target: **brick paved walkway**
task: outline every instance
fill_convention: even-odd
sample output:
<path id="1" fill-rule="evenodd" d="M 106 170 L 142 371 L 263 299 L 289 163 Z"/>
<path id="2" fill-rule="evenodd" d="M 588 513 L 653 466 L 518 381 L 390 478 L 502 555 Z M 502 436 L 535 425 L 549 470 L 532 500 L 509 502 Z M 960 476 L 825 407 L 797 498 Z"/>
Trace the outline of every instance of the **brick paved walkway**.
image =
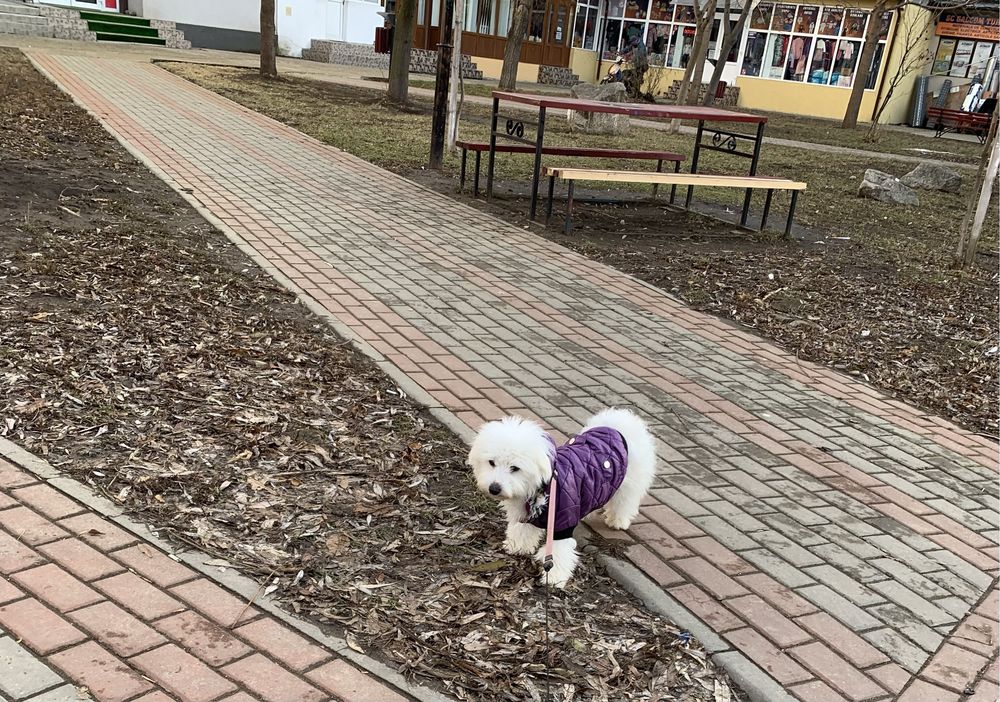
<path id="1" fill-rule="evenodd" d="M 692 311 L 655 289 L 329 147 L 147 64 L 35 53 L 32 58 L 114 133 L 332 314 L 360 344 L 368 344 L 469 427 L 510 410 L 534 415 L 559 432 L 570 433 L 587 414 L 608 403 L 633 406 L 646 415 L 659 439 L 663 472 L 638 522 L 626 536 L 628 558 L 660 586 L 669 599 L 708 626 L 699 635 L 727 666 L 759 688 L 767 699 L 955 701 L 969 691 L 977 702 L 991 702 L 997 698 L 997 448 L 993 443 L 887 397 L 852 379 L 792 357 L 771 344 L 709 316 Z"/>
<path id="2" fill-rule="evenodd" d="M 63 702 L 92 698 L 102 702 L 211 702 L 327 702 L 333 698 L 347 702 L 403 702 L 409 700 L 225 589 L 4 459 L 0 457 L 0 701 Z"/>

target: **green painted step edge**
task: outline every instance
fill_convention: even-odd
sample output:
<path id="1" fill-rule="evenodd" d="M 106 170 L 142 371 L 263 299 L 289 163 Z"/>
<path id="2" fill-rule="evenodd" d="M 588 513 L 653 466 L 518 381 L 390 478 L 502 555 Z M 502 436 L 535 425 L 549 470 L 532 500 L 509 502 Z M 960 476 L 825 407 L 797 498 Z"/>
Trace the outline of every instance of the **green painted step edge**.
<path id="1" fill-rule="evenodd" d="M 167 41 L 158 37 L 147 37 L 117 33 L 103 32 L 96 32 L 96 39 L 99 41 L 110 41 L 165 45 Z"/>
<path id="2" fill-rule="evenodd" d="M 121 25 L 113 23 L 101 22 L 91 20 L 87 20 L 87 24 L 90 31 L 120 34 L 138 37 L 145 37 L 154 38 L 159 36 L 158 30 L 150 27 L 142 27 L 130 25 Z"/>
<path id="3" fill-rule="evenodd" d="M 126 25 L 133 25 L 146 27 L 150 27 L 150 20 L 148 19 L 119 14 L 96 12 L 81 10 L 80 15 L 81 19 L 112 23 Z"/>

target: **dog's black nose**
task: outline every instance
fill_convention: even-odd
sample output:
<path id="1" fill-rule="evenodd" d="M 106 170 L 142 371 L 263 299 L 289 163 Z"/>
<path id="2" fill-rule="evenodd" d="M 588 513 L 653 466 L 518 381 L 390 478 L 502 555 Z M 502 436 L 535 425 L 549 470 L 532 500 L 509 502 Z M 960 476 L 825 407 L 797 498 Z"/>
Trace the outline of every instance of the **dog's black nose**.
<path id="1" fill-rule="evenodd" d="M 502 490 L 501 486 L 497 483 L 493 483 L 489 485 L 488 490 L 491 495 L 496 496 L 500 494 Z"/>

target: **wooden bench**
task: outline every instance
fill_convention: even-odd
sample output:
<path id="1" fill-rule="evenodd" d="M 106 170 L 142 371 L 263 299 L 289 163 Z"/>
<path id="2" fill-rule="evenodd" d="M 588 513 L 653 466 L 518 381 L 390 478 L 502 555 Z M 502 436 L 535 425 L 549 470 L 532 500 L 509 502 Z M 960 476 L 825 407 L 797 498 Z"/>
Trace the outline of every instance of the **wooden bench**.
<path id="1" fill-rule="evenodd" d="M 547 217 L 551 217 L 552 211 L 555 179 L 559 178 L 568 182 L 567 205 L 564 232 L 568 234 L 572 228 L 574 185 L 576 181 L 622 182 L 641 183 L 676 186 L 722 187 L 748 189 L 763 189 L 767 191 L 761 222 L 760 231 L 765 229 L 775 189 L 791 191 L 791 201 L 785 229 L 785 237 L 790 235 L 799 192 L 806 189 L 806 183 L 780 178 L 757 176 L 734 176 L 682 173 L 654 173 L 638 171 L 589 170 L 576 168 L 544 167 L 543 174 L 549 178 Z"/>
<path id="2" fill-rule="evenodd" d="M 969 133 L 977 136 L 981 143 L 985 142 L 990 123 L 991 117 L 990 113 L 970 112 L 934 107 L 928 107 L 927 114 L 928 124 L 935 129 L 935 138 L 940 137 L 947 132 L 964 133 Z"/>
<path id="3" fill-rule="evenodd" d="M 678 172 L 684 156 L 673 152 L 560 146 L 543 146 L 542 154 L 548 156 L 650 160 L 657 161 L 656 173 L 660 173 L 664 162 L 674 162 L 674 172 Z M 469 151 L 475 152 L 474 196 L 478 196 L 480 179 L 482 153 L 489 153 L 489 142 L 456 141 L 456 146 L 462 150 L 460 177 L 460 191 L 465 189 L 467 166 L 467 155 Z M 495 145 L 495 153 L 513 153 L 536 154 L 536 147 L 531 145 L 511 144 L 499 144 Z M 671 203 L 675 195 L 675 189 L 671 190 Z M 654 184 L 654 198 L 659 184 Z"/>

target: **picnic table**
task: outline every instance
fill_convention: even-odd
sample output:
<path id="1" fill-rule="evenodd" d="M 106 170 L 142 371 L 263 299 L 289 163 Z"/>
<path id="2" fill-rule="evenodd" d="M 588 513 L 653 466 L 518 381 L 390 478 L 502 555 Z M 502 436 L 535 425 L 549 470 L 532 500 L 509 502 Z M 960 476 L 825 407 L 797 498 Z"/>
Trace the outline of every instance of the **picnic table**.
<path id="1" fill-rule="evenodd" d="M 547 112 L 551 110 L 570 110 L 580 112 L 619 114 L 648 119 L 697 121 L 698 126 L 690 169 L 690 174 L 698 173 L 699 155 L 702 150 L 710 150 L 750 160 L 748 176 L 756 176 L 767 117 L 712 107 L 668 105 L 645 103 L 615 103 L 556 96 L 549 96 L 501 91 L 493 91 L 490 143 L 486 187 L 487 197 L 492 197 L 497 139 L 535 146 L 535 156 L 531 188 L 530 219 L 536 218 Z M 501 114 L 500 106 L 502 102 L 532 106 L 538 111 L 536 120 L 525 119 L 524 111 Z M 721 123 L 753 125 L 753 133 L 742 133 L 714 127 L 706 128 L 708 122 L 715 124 Z M 752 188 L 747 188 L 741 213 L 740 226 L 746 226 L 752 195 Z M 690 207 L 694 186 L 688 185 L 685 207 Z"/>

